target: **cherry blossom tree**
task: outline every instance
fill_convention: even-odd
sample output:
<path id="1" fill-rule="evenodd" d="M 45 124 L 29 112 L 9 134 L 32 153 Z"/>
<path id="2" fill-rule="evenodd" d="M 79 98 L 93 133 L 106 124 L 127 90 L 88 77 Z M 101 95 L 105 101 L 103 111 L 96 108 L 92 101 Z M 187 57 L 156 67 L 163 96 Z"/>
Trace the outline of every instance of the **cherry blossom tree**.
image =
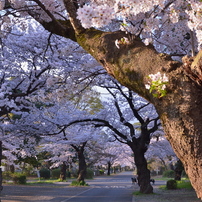
<path id="1" fill-rule="evenodd" d="M 101 152 L 100 161 L 95 165 L 99 165 L 106 166 L 107 168 L 107 175 L 110 175 L 111 173 L 112 167 L 118 166 L 123 167 L 127 166 L 129 167 L 133 167 L 134 161 L 132 156 L 132 152 L 130 148 L 126 145 L 121 143 L 118 141 L 114 142 L 114 141 L 112 142 L 105 142 L 105 143 L 101 148 Z"/>
<path id="2" fill-rule="evenodd" d="M 86 115 L 87 114 L 93 114 L 101 108 L 102 108 L 101 101 L 100 103 L 98 96 L 100 94 L 94 91 L 90 88 L 82 89 L 82 93 L 77 94 L 77 92 L 69 92 L 68 88 L 66 91 L 63 88 L 64 85 L 59 84 L 59 86 L 60 88 L 55 87 L 57 91 L 48 89 L 48 92 L 44 87 L 44 92 L 43 96 L 36 96 L 31 100 L 35 103 L 41 103 L 39 107 L 32 108 L 29 112 L 18 120 L 18 130 L 26 131 L 28 127 L 28 129 L 32 131 L 32 135 L 38 135 L 43 139 L 42 142 L 44 142 L 43 148 L 53 154 L 49 161 L 54 162 L 53 166 L 62 166 L 62 170 L 64 171 L 66 166 L 67 159 L 72 155 L 72 151 L 70 151 L 70 148 L 74 150 L 78 159 L 79 163 L 78 172 L 78 181 L 83 183 L 86 173 L 86 161 L 85 156 L 86 146 L 92 142 L 98 131 L 92 129 L 92 127 L 82 126 L 82 128 L 78 126 L 71 127 L 67 129 L 64 128 L 68 120 L 72 120 L 72 118 Z M 57 83 L 53 83 L 57 86 Z M 65 175 L 63 171 L 63 177 Z M 77 95 L 72 95 L 75 93 Z"/>
<path id="3" fill-rule="evenodd" d="M 32 125 L 36 128 L 40 128 L 41 134 L 52 135 L 60 134 L 62 141 L 68 140 L 71 146 L 77 151 L 80 162 L 81 174 L 78 181 L 83 181 L 85 172 L 86 164 L 84 156 L 84 148 L 87 144 L 87 140 L 84 140 L 85 137 L 81 131 L 83 137 L 76 135 L 77 145 L 75 143 L 71 143 L 71 134 L 78 134 L 75 130 L 75 125 L 71 132 L 66 135 L 67 126 L 67 123 L 91 122 L 90 124 L 96 127 L 106 127 L 110 130 L 107 132 L 116 139 L 128 145 L 132 150 L 135 155 L 135 161 L 137 166 L 140 188 L 141 192 L 152 192 L 152 188 L 150 184 L 150 176 L 149 171 L 147 168 L 147 163 L 144 157 L 144 154 L 147 150 L 150 140 L 151 134 L 157 130 L 160 123 L 158 121 L 158 115 L 153 110 L 152 106 L 135 94 L 126 88 L 124 88 L 113 79 L 105 77 L 105 83 L 108 79 L 108 85 L 102 84 L 99 78 L 98 78 L 100 86 L 104 86 L 108 91 L 112 98 L 112 101 L 104 103 L 109 106 L 105 109 L 101 109 L 96 114 L 92 113 L 92 110 L 86 109 L 85 104 L 73 104 L 66 100 L 67 96 L 64 94 L 58 101 L 58 97 L 39 99 L 44 100 L 50 104 L 39 108 L 35 108 L 33 112 L 28 114 L 24 118 L 19 120 L 18 123 L 23 122 L 21 125 L 22 129 Z M 136 118 L 140 122 L 140 126 L 137 125 L 133 126 Z M 37 113 L 37 118 L 32 115 Z M 37 129 L 36 134 L 40 132 Z M 137 128 L 141 128 L 138 132 Z M 122 128 L 119 127 L 121 123 Z M 87 99 L 85 103 L 88 103 Z M 81 127 L 84 123 L 81 123 Z M 90 137 L 88 133 L 88 138 Z"/>
<path id="4" fill-rule="evenodd" d="M 157 138 L 153 137 L 151 140 L 150 146 L 145 155 L 147 160 L 149 161 L 155 159 L 153 160 L 158 161 L 166 168 L 164 169 L 168 169 L 169 165 L 173 165 L 177 162 L 177 158 L 172 148 L 169 143 L 165 138 L 165 137 L 161 135 L 161 136 Z"/>
<path id="5" fill-rule="evenodd" d="M 9 127 L 8 126 L 7 127 L 8 122 L 3 123 L 6 125 L 4 128 L 2 123 L 1 126 L 0 134 L 1 146 L 1 159 L 0 163 L 5 166 L 9 166 L 12 173 L 13 172 L 14 172 L 16 168 L 21 169 L 22 169 L 21 165 L 20 164 L 21 162 L 25 162 L 28 158 L 32 158 L 36 156 L 37 152 L 36 153 L 35 147 L 37 144 L 37 138 L 33 136 L 27 136 L 25 133 L 24 135 L 20 134 L 15 130 L 15 132 Z M 1 190 L 3 189 L 2 182 L 2 172 L 0 177 L 1 181 Z"/>
<path id="6" fill-rule="evenodd" d="M 45 140 L 46 141 L 42 146 L 42 150 L 44 150 L 49 151 L 52 155 L 53 156 L 47 160 L 53 163 L 52 167 L 64 166 L 64 163 L 68 161 L 68 158 L 73 156 L 77 156 L 78 160 L 78 176 L 77 180 L 80 182 L 84 182 L 85 181 L 87 165 L 86 162 L 85 152 L 87 152 L 87 148 L 89 143 L 90 144 L 100 136 L 96 137 L 97 132 L 93 129 L 89 127 L 84 127 L 74 126 L 76 127 L 71 127 L 65 130 L 63 130 L 57 135 L 51 136 L 46 137 Z M 53 118 L 52 123 L 55 122 Z M 64 172 L 63 175 L 65 176 Z"/>
<path id="7" fill-rule="evenodd" d="M 201 181 L 201 164 L 202 160 L 201 155 L 201 112 L 200 108 L 201 104 L 201 59 L 202 55 L 201 48 L 202 41 L 201 22 L 201 12 L 202 2 L 199 0 L 154 0 L 150 1 L 140 0 L 114 0 L 110 1 L 102 0 L 37 0 L 30 1 L 24 0 L 2 0 L 0 9 L 4 9 L 1 13 L 3 23 L 2 30 L 7 32 L 11 27 L 12 21 L 7 20 L 9 15 L 11 19 L 23 17 L 28 19 L 30 15 L 41 24 L 48 31 L 69 39 L 76 42 L 95 58 L 103 67 L 121 83 L 149 101 L 155 106 L 163 125 L 166 135 L 177 155 L 183 163 L 186 171 L 199 198 L 202 198 Z"/>
<path id="8" fill-rule="evenodd" d="M 134 155 L 134 159 L 137 170 L 138 180 L 140 187 L 140 191 L 143 193 L 151 193 L 153 189 L 150 183 L 150 172 L 147 167 L 147 162 L 144 155 L 148 148 L 152 134 L 157 131 L 160 124 L 158 115 L 156 113 L 152 105 L 142 99 L 136 94 L 120 85 L 114 80 L 109 77 L 105 79 L 104 84 L 99 83 L 106 88 L 111 98 L 104 104 L 105 108 L 95 115 L 91 116 L 87 114 L 80 115 L 79 118 L 73 117 L 71 121 L 69 118 L 69 123 L 64 126 L 65 128 L 72 125 L 85 122 L 98 127 L 106 128 L 108 135 L 114 138 L 122 143 L 127 144 L 131 149 Z M 139 125 L 133 124 L 137 122 L 139 123 Z"/>
<path id="9" fill-rule="evenodd" d="M 71 148 L 68 144 L 56 142 L 56 141 L 58 138 L 59 137 L 55 138 L 51 137 L 53 138 L 48 138 L 48 140 L 47 140 L 40 145 L 41 146 L 39 152 L 38 150 L 39 154 L 41 151 L 48 151 L 46 152 L 50 153 L 50 157 L 44 161 L 46 161 L 49 162 L 51 166 L 50 167 L 51 169 L 60 167 L 60 178 L 62 181 L 66 180 L 66 173 L 68 166 L 72 165 L 72 159 L 75 154 L 71 149 Z M 48 142 L 50 141 L 54 141 L 52 143 Z"/>
<path id="10" fill-rule="evenodd" d="M 1 132 L 3 148 L 3 154 L 7 153 L 6 156 L 13 159 L 11 163 L 18 158 L 14 155 L 7 155 L 13 151 L 12 144 L 14 144 L 17 150 L 22 142 L 12 142 L 18 134 L 21 140 L 28 134 L 31 136 L 47 133 L 52 129 L 54 131 L 53 127 L 49 126 L 48 128 L 42 127 L 44 131 L 37 131 L 39 126 L 42 123 L 33 124 L 39 115 L 37 112 L 43 105 L 49 106 L 51 97 L 53 94 L 55 98 L 52 102 L 62 100 L 63 96 L 68 94 L 69 98 L 73 99 L 76 104 L 81 98 L 81 92 L 88 88 L 91 82 L 90 79 L 85 79 L 85 74 L 83 73 L 84 80 L 83 84 L 79 86 L 80 81 L 76 81 L 78 77 L 82 79 L 76 72 L 72 72 L 77 68 L 85 68 L 95 64 L 93 60 L 89 59 L 89 55 L 84 52 L 76 43 L 70 43 L 68 49 L 63 51 L 59 47 L 65 40 L 60 37 L 51 35 L 41 27 L 37 22 L 32 20 L 33 24 L 27 27 L 24 23 L 23 31 L 17 27 L 21 25 L 22 21 L 14 20 L 15 24 L 12 30 L 8 30 L 2 33 L 1 46 L 1 67 L 0 102 L 1 108 L 0 112 L 1 120 L 1 127 L 9 131 L 10 137 L 14 130 L 15 132 L 12 138 L 5 137 L 5 132 Z M 94 101 L 86 97 L 85 99 L 92 103 Z M 70 79 L 70 73 L 75 81 Z M 96 74 L 100 71 L 97 67 Z M 78 62 L 78 57 L 80 61 L 82 57 L 82 62 Z M 4 142 L 7 138 L 10 142 Z M 16 153 L 20 154 L 19 149 Z M 1 25 L 4 26 L 4 20 Z M 29 116 L 31 112 L 33 116 Z M 26 156 L 30 156 L 28 152 Z M 75 55 L 75 49 L 77 53 Z M 80 108 L 85 106 L 79 106 Z M 23 158 L 25 158 L 25 153 Z"/>

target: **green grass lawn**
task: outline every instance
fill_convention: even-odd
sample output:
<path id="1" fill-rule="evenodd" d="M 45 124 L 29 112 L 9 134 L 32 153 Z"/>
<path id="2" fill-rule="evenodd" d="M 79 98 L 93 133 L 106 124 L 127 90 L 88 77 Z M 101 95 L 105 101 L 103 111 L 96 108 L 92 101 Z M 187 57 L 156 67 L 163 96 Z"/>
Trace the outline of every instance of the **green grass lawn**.
<path id="1" fill-rule="evenodd" d="M 58 179 L 50 179 L 44 180 L 46 179 L 42 179 L 40 180 L 38 179 L 33 181 L 29 181 L 25 184 L 31 185 L 32 184 L 46 184 L 46 183 L 50 184 L 56 182 L 60 182 L 60 180 Z"/>
<path id="2" fill-rule="evenodd" d="M 177 189 L 193 189 L 192 185 L 191 185 L 190 181 L 186 180 L 187 181 L 184 180 L 180 180 L 182 181 L 177 181 Z M 166 189 L 166 185 L 163 185 L 158 188 L 162 189 Z"/>
<path id="3" fill-rule="evenodd" d="M 192 185 L 191 185 L 190 181 L 186 181 L 182 180 L 183 181 L 177 181 L 177 188 L 182 189 L 186 188 L 187 189 L 193 189 Z"/>
<path id="4" fill-rule="evenodd" d="M 175 179 L 173 178 L 166 177 L 158 176 L 153 176 L 155 177 L 150 177 L 156 180 L 169 181 L 167 180 Z M 189 179 L 185 177 L 182 177 L 181 180 L 184 181 L 189 181 Z"/>

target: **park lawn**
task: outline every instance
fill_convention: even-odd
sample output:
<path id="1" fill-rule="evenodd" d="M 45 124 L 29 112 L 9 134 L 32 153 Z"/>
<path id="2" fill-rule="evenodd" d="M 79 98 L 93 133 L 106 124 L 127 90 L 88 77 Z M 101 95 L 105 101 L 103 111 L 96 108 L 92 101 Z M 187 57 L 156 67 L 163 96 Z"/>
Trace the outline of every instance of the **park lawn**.
<path id="1" fill-rule="evenodd" d="M 182 181 L 177 181 L 177 189 L 193 189 L 193 188 L 189 180 L 180 180 Z M 166 185 L 163 185 L 158 188 L 162 189 L 166 189 Z"/>

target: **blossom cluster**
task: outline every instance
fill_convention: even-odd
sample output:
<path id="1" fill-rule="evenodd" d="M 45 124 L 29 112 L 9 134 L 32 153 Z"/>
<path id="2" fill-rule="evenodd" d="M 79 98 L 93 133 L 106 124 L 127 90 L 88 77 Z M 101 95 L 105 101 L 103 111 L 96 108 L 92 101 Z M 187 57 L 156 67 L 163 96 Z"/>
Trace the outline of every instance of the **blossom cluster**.
<path id="1" fill-rule="evenodd" d="M 106 5 L 106 4 L 98 6 L 96 5 L 89 6 L 91 5 L 84 5 L 83 7 L 79 8 L 77 12 L 78 18 L 81 22 L 84 28 L 97 27 L 102 27 L 109 24 L 110 23 L 114 12 L 113 8 Z"/>
<path id="2" fill-rule="evenodd" d="M 202 43 L 202 31 L 201 27 L 202 17 L 201 13 L 202 7 L 202 1 L 189 0 L 187 1 L 176 0 L 171 3 L 165 0 L 114 0 L 113 6 L 106 6 L 107 0 L 103 0 L 101 1 L 92 1 L 78 10 L 78 18 L 81 22 L 84 28 L 97 27 L 102 27 L 110 23 L 115 18 L 122 22 L 120 28 L 122 30 L 136 35 L 140 35 L 145 45 L 152 43 L 155 47 L 157 51 L 163 51 L 168 54 L 176 53 L 180 55 L 191 54 L 193 47 L 196 51 L 200 50 Z M 190 32 L 190 30 L 194 31 L 197 42 L 193 44 L 190 39 L 185 40 L 185 35 Z"/>
<path id="3" fill-rule="evenodd" d="M 112 22 L 112 18 L 117 20 L 114 22 L 120 22 L 120 29 L 136 35 L 140 36 L 145 45 L 152 43 L 157 51 L 169 54 L 182 55 L 188 55 L 201 49 L 202 45 L 202 17 L 201 13 L 202 9 L 202 2 L 199 0 L 188 0 L 184 1 L 180 0 L 171 1 L 163 0 L 110 0 L 112 1 L 104 0 L 93 0 L 87 1 L 83 0 L 79 0 L 79 5 L 83 5 L 78 9 L 77 16 L 84 28 L 94 27 L 99 28 L 108 25 Z M 13 8 L 18 9 L 25 15 L 27 14 L 26 9 L 31 9 L 41 16 L 39 17 L 47 22 L 52 20 L 50 16 L 42 9 L 40 9 L 34 1 L 24 0 L 9 0 Z M 63 1 L 64 0 L 40 0 L 41 3 L 53 14 L 55 18 L 60 19 L 68 18 Z M 190 39 L 185 39 L 186 34 L 191 32 L 192 30 L 194 34 L 194 42 Z M 5 0 L 0 0 L 0 10 L 2 10 L 5 4 Z"/>
<path id="4" fill-rule="evenodd" d="M 164 73 L 163 75 L 159 72 L 155 74 L 150 74 L 148 77 L 150 81 L 149 82 L 149 83 L 145 85 L 146 89 L 148 89 L 150 93 L 152 93 L 154 97 L 158 97 L 159 98 L 165 96 L 167 93 L 166 88 L 166 84 L 168 84 L 168 78 Z"/>

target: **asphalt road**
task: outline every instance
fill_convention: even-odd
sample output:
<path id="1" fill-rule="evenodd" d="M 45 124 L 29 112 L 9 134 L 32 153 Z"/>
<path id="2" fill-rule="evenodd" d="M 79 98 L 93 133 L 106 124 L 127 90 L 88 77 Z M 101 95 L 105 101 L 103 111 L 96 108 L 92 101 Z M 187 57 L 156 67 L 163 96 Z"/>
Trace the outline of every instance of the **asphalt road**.
<path id="1" fill-rule="evenodd" d="M 92 188 L 88 190 L 87 190 L 80 194 L 69 199 L 62 201 L 63 202 L 132 202 L 132 194 L 134 191 L 134 187 L 133 187 L 131 182 L 132 172 L 124 172 L 117 175 L 110 177 L 102 177 L 92 181 L 87 181 L 87 183 L 89 183 Z"/>
<path id="2" fill-rule="evenodd" d="M 132 193 L 134 189 L 131 182 L 132 172 L 123 172 L 116 175 L 110 176 L 104 176 L 96 178 L 93 180 L 87 180 L 87 183 L 91 186 L 87 187 L 72 187 L 68 186 L 71 182 L 64 182 L 52 184 L 40 185 L 31 185 L 33 186 L 25 185 L 5 185 L 1 197 L 1 202 L 58 202 L 80 202 L 78 201 L 87 202 L 132 202 Z"/>
<path id="3" fill-rule="evenodd" d="M 132 189 L 124 188 L 92 188 L 72 198 L 62 201 L 63 202 L 132 202 L 132 194 L 133 190 Z"/>

